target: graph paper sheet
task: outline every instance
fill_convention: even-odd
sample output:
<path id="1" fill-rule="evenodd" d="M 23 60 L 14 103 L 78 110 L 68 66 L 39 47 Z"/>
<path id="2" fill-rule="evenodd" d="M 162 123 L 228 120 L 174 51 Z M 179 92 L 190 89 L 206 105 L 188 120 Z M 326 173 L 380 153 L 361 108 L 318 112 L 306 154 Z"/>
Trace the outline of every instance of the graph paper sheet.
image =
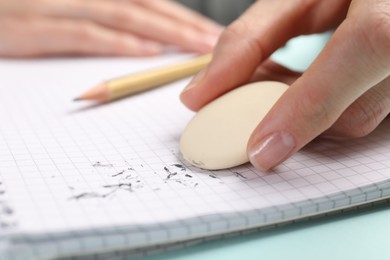
<path id="1" fill-rule="evenodd" d="M 268 225 L 374 201 L 390 196 L 390 122 L 388 118 L 371 136 L 346 142 L 315 141 L 270 173 L 259 172 L 248 164 L 227 170 L 217 171 L 200 170 L 185 163 L 180 156 L 178 145 L 181 132 L 193 114 L 180 103 L 178 96 L 187 81 L 181 81 L 162 88 L 105 105 L 94 105 L 86 102 L 74 103 L 72 99 L 88 88 L 105 79 L 170 63 L 184 56 L 168 56 L 161 58 L 139 59 L 61 59 L 30 61 L 0 61 L 0 259 L 39 259 L 88 253 L 126 250 L 196 239 Z"/>

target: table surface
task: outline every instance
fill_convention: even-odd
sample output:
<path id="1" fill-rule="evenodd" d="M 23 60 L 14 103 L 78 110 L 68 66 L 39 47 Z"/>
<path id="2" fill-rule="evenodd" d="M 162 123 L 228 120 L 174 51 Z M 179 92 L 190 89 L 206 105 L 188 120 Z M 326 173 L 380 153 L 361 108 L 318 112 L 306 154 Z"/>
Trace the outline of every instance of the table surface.
<path id="1" fill-rule="evenodd" d="M 390 241 L 389 237 L 390 231 L 390 204 L 375 209 L 346 213 L 318 220 L 314 220 L 286 226 L 279 228 L 231 238 L 212 241 L 207 242 L 179 250 L 144 258 L 143 260 L 156 260 L 169 259 L 173 260 L 220 259 L 228 260 L 239 259 L 270 259 L 274 260 L 285 259 L 295 260 L 296 259 L 303 260 L 307 259 L 326 260 L 352 259 L 357 260 L 386 260 L 390 259 Z"/>
<path id="2" fill-rule="evenodd" d="M 187 260 L 204 259 L 222 259 L 226 260 L 235 259 L 270 259 L 274 260 L 283 259 L 296 259 L 303 260 L 308 259 L 325 260 L 352 259 L 357 260 L 361 259 L 384 260 L 390 259 L 390 205 L 385 205 L 378 208 L 354 212 L 282 227 L 271 230 L 230 238 L 206 242 L 190 247 L 145 258 L 142 260 L 181 259 Z M 274 60 L 292 69 L 303 71 L 319 53 L 329 37 L 330 33 L 306 37 L 301 37 L 290 42 L 282 49 L 273 56 Z"/>

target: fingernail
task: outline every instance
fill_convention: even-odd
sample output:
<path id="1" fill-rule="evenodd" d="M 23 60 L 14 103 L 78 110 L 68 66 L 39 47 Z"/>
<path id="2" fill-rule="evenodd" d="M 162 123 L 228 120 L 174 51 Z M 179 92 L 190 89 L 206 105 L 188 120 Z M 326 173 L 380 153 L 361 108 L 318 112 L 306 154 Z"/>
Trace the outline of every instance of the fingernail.
<path id="1" fill-rule="evenodd" d="M 218 25 L 215 27 L 214 33 L 216 33 L 219 37 L 222 33 L 226 28 L 226 27 Z"/>
<path id="2" fill-rule="evenodd" d="M 217 23 L 213 23 L 211 24 L 204 28 L 204 29 L 213 34 L 221 35 L 220 34 L 224 31 L 225 28 L 226 30 L 225 26 L 223 26 Z"/>
<path id="3" fill-rule="evenodd" d="M 181 94 L 183 94 L 196 86 L 198 82 L 199 82 L 203 79 L 205 72 L 205 70 L 203 70 L 199 72 L 190 82 L 183 90 Z"/>
<path id="4" fill-rule="evenodd" d="M 205 35 L 202 39 L 203 42 L 207 45 L 213 47 L 216 45 L 219 38 L 219 35 L 209 34 L 207 35 Z"/>
<path id="5" fill-rule="evenodd" d="M 141 51 L 145 52 L 149 54 L 157 54 L 161 53 L 163 49 L 161 45 L 151 42 L 145 42 L 144 44 L 140 45 L 140 47 Z"/>
<path id="6" fill-rule="evenodd" d="M 249 155 L 249 159 L 252 164 L 258 169 L 266 171 L 269 170 L 281 162 L 289 156 L 295 147 L 295 141 L 292 135 L 286 132 L 276 132 L 262 139 L 258 144 L 250 148 Z"/>
<path id="7" fill-rule="evenodd" d="M 196 50 L 205 53 L 211 52 L 218 42 L 219 36 L 214 34 L 204 34 L 199 36 L 198 35 Z"/>

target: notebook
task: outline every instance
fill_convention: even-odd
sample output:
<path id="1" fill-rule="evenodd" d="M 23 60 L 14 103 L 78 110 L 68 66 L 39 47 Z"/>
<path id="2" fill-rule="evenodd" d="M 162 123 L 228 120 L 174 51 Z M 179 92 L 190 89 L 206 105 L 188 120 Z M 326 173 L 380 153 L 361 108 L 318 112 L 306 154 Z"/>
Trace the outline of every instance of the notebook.
<path id="1" fill-rule="evenodd" d="M 270 173 L 257 171 L 249 164 L 226 170 L 214 171 L 201 170 L 188 164 L 182 159 L 178 147 L 180 134 L 193 114 L 180 103 L 178 95 L 189 80 L 183 80 L 152 91 L 102 105 L 85 102 L 76 103 L 71 100 L 88 88 L 106 79 L 171 63 L 189 57 L 185 55 L 168 55 L 163 57 L 126 59 L 106 58 L 23 60 L 0 60 L 0 67 L 0 234 L 0 259 L 69 259 L 76 256 L 82 259 L 120 259 L 159 251 L 166 247 L 175 248 L 213 237 L 277 224 L 382 200 L 390 197 L 390 120 L 386 119 L 376 131 L 367 137 L 348 141 L 316 140 Z"/>

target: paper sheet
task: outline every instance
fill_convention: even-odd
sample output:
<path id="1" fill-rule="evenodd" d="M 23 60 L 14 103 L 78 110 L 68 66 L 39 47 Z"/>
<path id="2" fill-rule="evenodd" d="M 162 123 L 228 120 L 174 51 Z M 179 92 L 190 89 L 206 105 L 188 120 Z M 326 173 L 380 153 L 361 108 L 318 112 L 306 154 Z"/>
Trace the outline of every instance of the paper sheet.
<path id="1" fill-rule="evenodd" d="M 266 220 L 245 220 L 245 212 L 270 208 L 284 207 L 319 199 L 331 197 L 335 194 L 348 194 L 349 201 L 342 201 L 340 205 L 345 206 L 352 202 L 353 194 L 368 196 L 364 189 L 368 187 L 373 199 L 384 195 L 375 193 L 376 183 L 383 184 L 390 178 L 390 123 L 388 118 L 376 132 L 368 137 L 346 142 L 318 141 L 314 142 L 270 173 L 259 172 L 248 164 L 224 171 L 205 171 L 189 165 L 182 160 L 178 147 L 181 132 L 193 114 L 180 103 L 178 96 L 187 80 L 108 104 L 94 105 L 88 102 L 74 103 L 72 99 L 88 88 L 104 80 L 179 60 L 186 56 L 174 55 L 161 58 L 139 59 L 56 59 L 24 61 L 0 61 L 0 235 L 0 240 L 30 236 L 29 239 L 60 236 L 63 232 L 77 236 L 81 231 L 101 233 L 108 229 L 118 240 L 105 241 L 107 247 L 134 243 L 167 237 L 176 239 L 233 230 L 251 226 Z M 133 227 L 139 235 L 121 236 L 123 226 Z M 149 225 L 159 228 L 155 233 L 147 231 Z M 322 206 L 330 208 L 338 206 L 333 202 Z M 76 248 L 80 246 L 78 242 L 66 246 Z M 169 229 L 170 223 L 176 223 L 175 229 Z M 211 216 L 216 221 L 210 222 L 207 218 Z"/>

